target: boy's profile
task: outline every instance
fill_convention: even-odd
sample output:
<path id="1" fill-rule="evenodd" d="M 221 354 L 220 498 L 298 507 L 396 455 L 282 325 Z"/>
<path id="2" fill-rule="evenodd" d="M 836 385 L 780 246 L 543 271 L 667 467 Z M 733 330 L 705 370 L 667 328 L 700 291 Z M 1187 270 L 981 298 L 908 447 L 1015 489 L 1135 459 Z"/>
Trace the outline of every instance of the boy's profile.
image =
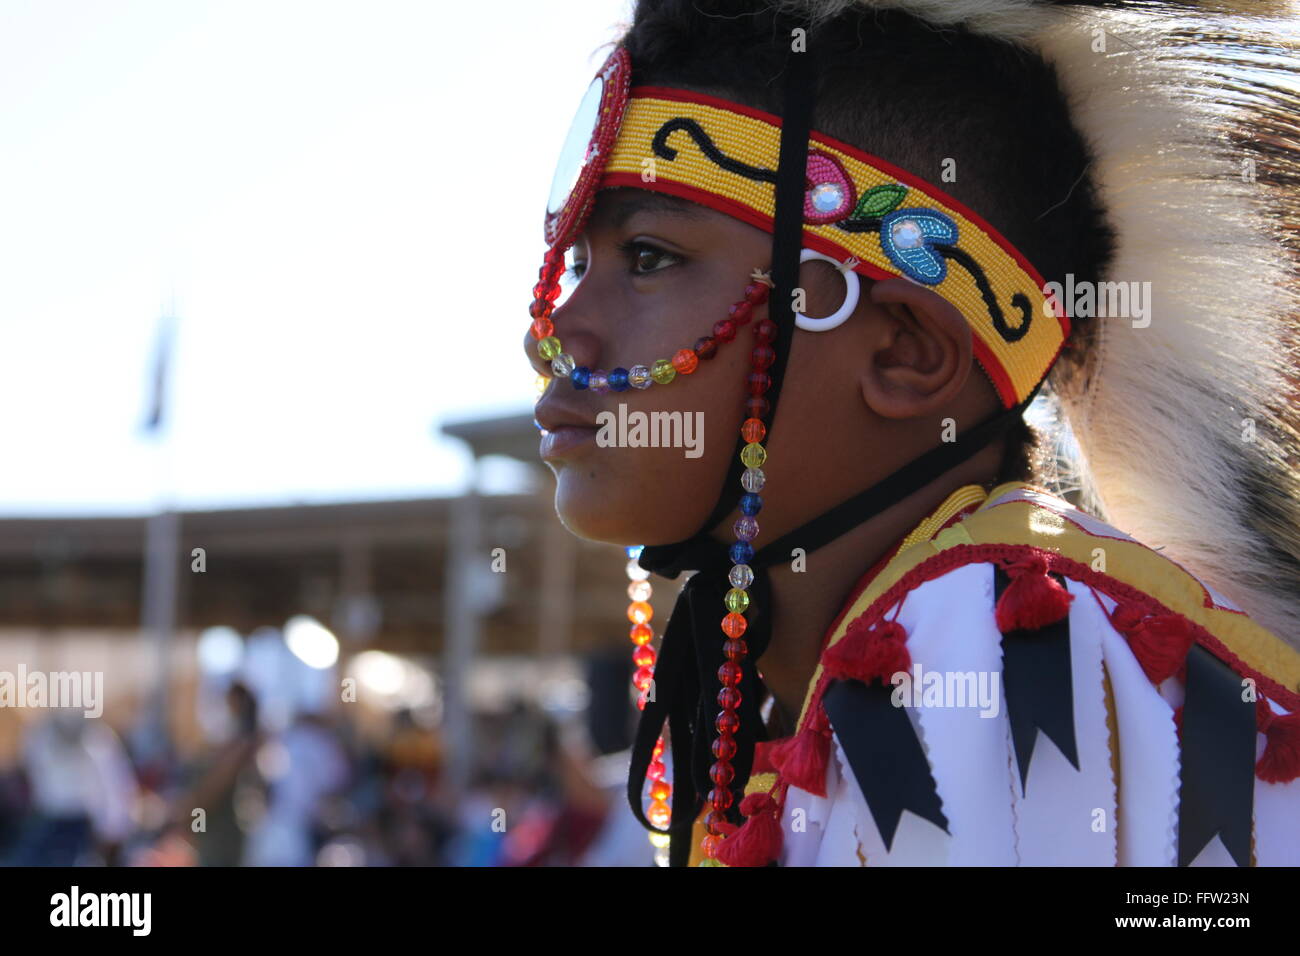
<path id="1" fill-rule="evenodd" d="M 547 206 L 547 246 L 523 345 L 537 370 L 552 379 L 535 412 L 562 522 L 576 535 L 633 548 L 629 611 L 643 705 L 628 790 L 642 822 L 670 828 L 675 865 L 1271 865 L 1300 863 L 1300 508 L 1295 453 L 1295 277 L 1267 223 L 1287 203 L 1265 182 L 1234 176 L 1238 160 L 1213 138 L 1239 121 L 1204 49 L 1191 55 L 1170 37 L 1198 20 L 1184 9 L 1104 10 L 1047 3 L 638 0 L 632 23 L 585 98 Z M 667 442 L 597 442 L 599 420 L 618 410 L 702 418 L 698 458 Z M 690 576 L 655 652 L 646 572 Z M 1022 418 L 1038 395 L 1049 395 L 1078 447 L 1056 448 Z M 1047 492 L 1058 453 L 1077 459 L 1087 510 Z M 1266 136 L 1276 180 L 1298 169 L 1293 130 Z M 1251 79 L 1256 96 L 1279 95 L 1263 69 Z M 567 252 L 572 291 L 558 298 Z"/>

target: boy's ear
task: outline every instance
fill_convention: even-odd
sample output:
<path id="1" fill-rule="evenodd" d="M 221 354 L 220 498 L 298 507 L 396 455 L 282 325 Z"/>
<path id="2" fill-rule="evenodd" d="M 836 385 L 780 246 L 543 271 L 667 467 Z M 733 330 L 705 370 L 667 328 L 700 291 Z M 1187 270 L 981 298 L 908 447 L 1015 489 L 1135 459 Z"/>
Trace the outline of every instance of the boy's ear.
<path id="1" fill-rule="evenodd" d="M 881 307 L 879 316 L 868 324 L 868 353 L 861 364 L 860 385 L 864 400 L 874 412 L 886 418 L 903 419 L 927 416 L 941 410 L 959 395 L 970 374 L 973 357 L 972 331 L 959 311 L 949 302 L 930 289 L 906 279 L 894 278 L 875 282 L 870 289 L 870 301 Z"/>

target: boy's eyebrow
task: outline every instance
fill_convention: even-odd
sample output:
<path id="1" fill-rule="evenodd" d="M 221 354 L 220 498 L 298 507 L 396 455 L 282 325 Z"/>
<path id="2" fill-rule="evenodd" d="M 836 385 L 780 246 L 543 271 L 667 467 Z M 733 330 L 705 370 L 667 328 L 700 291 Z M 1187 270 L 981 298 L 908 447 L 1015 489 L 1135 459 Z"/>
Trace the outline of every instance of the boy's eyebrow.
<path id="1" fill-rule="evenodd" d="M 608 219 L 611 226 L 615 228 L 621 228 L 631 217 L 640 212 L 655 212 L 687 219 L 697 219 L 702 218 L 704 211 L 698 206 L 688 201 L 646 190 L 628 189 L 626 196 L 619 196 L 616 202 L 612 204 Z"/>

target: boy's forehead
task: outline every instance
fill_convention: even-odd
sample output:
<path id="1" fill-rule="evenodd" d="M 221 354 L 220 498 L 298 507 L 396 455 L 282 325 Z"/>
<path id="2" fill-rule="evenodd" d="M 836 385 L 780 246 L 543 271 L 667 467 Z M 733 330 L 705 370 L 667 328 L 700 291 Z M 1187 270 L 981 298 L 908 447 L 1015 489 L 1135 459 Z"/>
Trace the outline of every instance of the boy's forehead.
<path id="1" fill-rule="evenodd" d="M 665 194 L 636 188 L 619 187 L 601 190 L 597 195 L 591 218 L 592 222 L 615 228 L 621 227 L 636 214 L 645 212 L 691 220 L 707 219 L 712 212 L 699 204 Z"/>

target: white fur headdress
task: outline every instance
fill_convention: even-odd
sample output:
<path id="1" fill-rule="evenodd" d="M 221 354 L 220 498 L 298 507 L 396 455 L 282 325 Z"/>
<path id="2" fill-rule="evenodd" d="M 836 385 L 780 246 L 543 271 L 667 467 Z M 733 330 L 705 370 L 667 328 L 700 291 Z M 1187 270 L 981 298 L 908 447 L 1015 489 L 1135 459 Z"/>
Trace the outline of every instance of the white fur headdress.
<path id="1" fill-rule="evenodd" d="M 1098 318 L 1078 364 L 1059 364 L 1048 379 L 1078 445 L 1079 481 L 1091 507 L 1112 523 L 1187 567 L 1286 641 L 1300 647 L 1300 226 L 1300 38 L 1290 2 L 1074 5 L 1024 0 L 784 0 L 820 20 L 854 5 L 901 11 L 941 29 L 960 27 L 1030 48 L 1055 66 L 1070 104 L 1072 121 L 1095 151 L 1091 175 L 1118 240 L 1107 281 L 1151 284 L 1150 319 Z"/>

